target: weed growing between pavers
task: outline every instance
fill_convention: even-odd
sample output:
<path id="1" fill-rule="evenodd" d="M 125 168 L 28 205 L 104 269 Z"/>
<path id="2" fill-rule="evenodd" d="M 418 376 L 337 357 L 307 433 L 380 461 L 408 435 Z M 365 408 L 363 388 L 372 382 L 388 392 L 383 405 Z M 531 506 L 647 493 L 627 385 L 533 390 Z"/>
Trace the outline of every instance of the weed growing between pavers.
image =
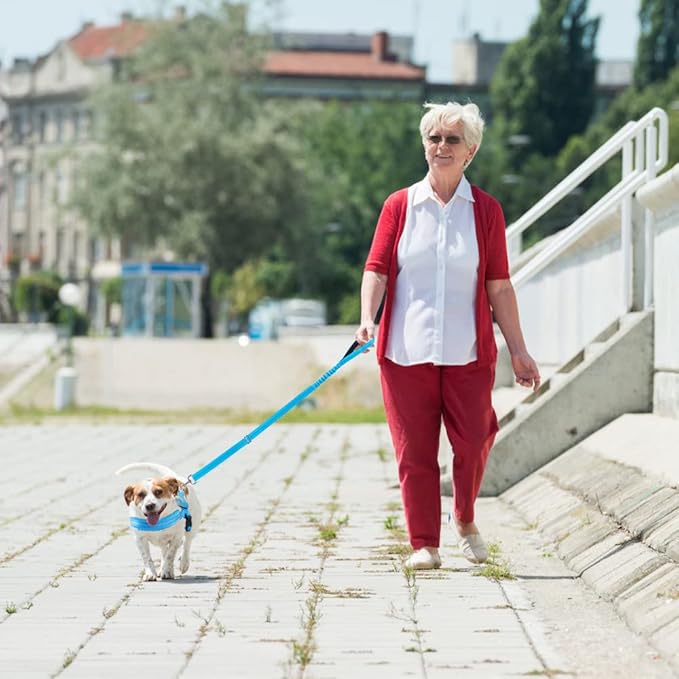
<path id="1" fill-rule="evenodd" d="M 479 569 L 473 572 L 473 576 L 482 576 L 494 580 L 498 580 L 507 579 L 512 580 L 517 578 L 511 571 L 508 560 L 500 558 L 500 546 L 496 543 L 490 543 L 487 545 L 488 555 L 488 559 Z"/>
<path id="2" fill-rule="evenodd" d="M 242 577 L 247 559 L 255 549 L 266 542 L 266 528 L 275 514 L 285 494 L 288 490 L 292 482 L 315 448 L 315 441 L 321 431 L 316 429 L 309 443 L 300 455 L 299 461 L 288 482 L 284 480 L 283 489 L 278 497 L 270 502 L 270 505 L 263 519 L 256 527 L 254 535 L 246 546 L 241 551 L 238 559 L 226 571 L 220 582 L 211 611 L 203 617 L 204 623 L 199 628 L 197 637 L 192 646 L 185 654 L 186 658 L 185 662 L 176 675 L 182 675 L 205 635 L 213 628 L 218 635 L 226 631 L 216 617 L 216 613 L 223 599 L 230 590 L 235 580 Z"/>
<path id="3" fill-rule="evenodd" d="M 409 610 L 397 609 L 392 601 L 388 610 L 387 615 L 406 622 L 410 626 L 402 628 L 402 631 L 411 633 L 414 644 L 405 648 L 406 652 L 419 653 L 424 672 L 424 654 L 434 652 L 436 650 L 424 646 L 423 632 L 419 627 L 416 610 L 419 589 L 416 584 L 415 571 L 405 565 L 406 557 L 411 551 L 410 547 L 406 542 L 406 531 L 398 522 L 398 518 L 393 514 L 386 517 L 383 522 L 384 527 L 396 542 L 387 546 L 386 553 L 397 556 L 399 567 L 394 563 L 394 569 L 397 573 L 399 568 L 406 580 L 409 598 Z"/>
<path id="4" fill-rule="evenodd" d="M 76 570 L 89 560 L 100 553 L 109 546 L 116 540 L 128 531 L 127 526 L 124 530 L 112 531 L 111 538 L 92 553 L 83 553 L 71 564 L 60 569 L 55 575 L 47 584 L 36 591 L 26 600 L 21 603 L 22 610 L 30 610 L 33 605 L 33 600 L 45 591 L 48 587 L 55 588 L 59 587 L 59 581 L 63 578 Z M 88 579 L 92 581 L 96 580 L 96 574 L 92 575 L 88 575 Z M 42 541 L 42 538 L 31 544 L 35 545 Z M 7 616 L 11 614 L 6 607 L 5 611 Z M 0 619 L 0 624 L 4 622 L 7 617 Z M 23 553 L 26 550 L 21 550 L 15 554 Z M 16 612 L 16 606 L 15 609 L 12 613 Z M 53 535 L 51 531 L 49 535 Z"/>
<path id="5" fill-rule="evenodd" d="M 327 505 L 329 512 L 328 517 L 324 522 L 314 516 L 308 517 L 309 523 L 318 529 L 318 537 L 313 543 L 320 548 L 318 575 L 318 579 L 310 583 L 309 588 L 311 595 L 304 603 L 300 620 L 302 631 L 301 638 L 291 640 L 290 645 L 290 658 L 284 668 L 287 677 L 291 677 L 296 668 L 298 678 L 303 676 L 307 666 L 311 663 L 316 647 L 314 639 L 314 632 L 321 615 L 320 606 L 323 597 L 330 594 L 330 590 L 322 584 L 322 579 L 325 563 L 331 552 L 341 528 L 348 524 L 348 515 L 335 521 L 335 514 L 339 506 L 337 502 L 339 487 L 343 479 L 343 469 L 348 457 L 348 445 L 345 441 L 340 454 L 340 473 L 334 478 L 335 488 Z"/>

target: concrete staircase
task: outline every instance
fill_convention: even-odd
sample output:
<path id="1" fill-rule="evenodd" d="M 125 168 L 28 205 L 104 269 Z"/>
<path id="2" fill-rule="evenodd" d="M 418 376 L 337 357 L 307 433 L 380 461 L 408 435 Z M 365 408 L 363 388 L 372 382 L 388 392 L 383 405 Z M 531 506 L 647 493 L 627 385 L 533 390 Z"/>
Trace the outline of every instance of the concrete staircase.
<path id="1" fill-rule="evenodd" d="M 488 462 L 481 491 L 481 496 L 495 496 L 505 491 L 613 420 L 626 413 L 648 412 L 652 409 L 653 347 L 653 312 L 633 312 L 615 321 L 588 345 L 548 377 L 537 392 L 530 392 L 499 419 L 500 429 Z M 441 480 L 441 495 L 451 495 L 451 477 L 445 474 Z"/>

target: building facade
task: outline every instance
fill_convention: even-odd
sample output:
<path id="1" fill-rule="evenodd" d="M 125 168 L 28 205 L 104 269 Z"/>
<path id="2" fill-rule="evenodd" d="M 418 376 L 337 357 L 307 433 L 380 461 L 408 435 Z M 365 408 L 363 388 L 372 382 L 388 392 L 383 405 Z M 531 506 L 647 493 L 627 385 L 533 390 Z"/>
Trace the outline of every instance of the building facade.
<path id="1" fill-rule="evenodd" d="M 66 279 L 83 282 L 86 303 L 95 318 L 103 319 L 91 281 L 116 274 L 121 257 L 129 255 L 117 240 L 96 236 L 68 204 L 79 181 L 78 159 L 93 149 L 94 120 L 88 97 L 95 87 L 114 78 L 121 62 L 148 37 L 145 24 L 125 13 L 117 25 L 102 27 L 86 22 L 75 35 L 58 43 L 52 51 L 34 61 L 17 58 L 9 69 L 0 72 L 0 100 L 4 100 L 5 114 L 0 120 L 0 286 L 19 274 L 39 269 L 53 270 Z M 272 97 L 354 100 L 368 99 L 424 100 L 427 75 L 424 68 L 411 64 L 412 38 L 378 32 L 374 36 L 337 34 L 281 33 L 274 35 L 273 48 L 267 53 L 262 95 Z M 173 17 L 179 22 L 187 19 L 181 7 Z"/>
<path id="2" fill-rule="evenodd" d="M 50 269 L 64 278 L 84 282 L 83 296 L 94 318 L 104 319 L 91 281 L 116 275 L 121 258 L 129 255 L 117 240 L 97 236 L 68 205 L 74 189 L 80 182 L 78 158 L 94 149 L 93 133 L 95 122 L 88 97 L 97 85 L 114 79 L 122 61 L 147 39 L 147 25 L 125 12 L 115 26 L 97 26 L 86 22 L 76 34 L 58 43 L 49 53 L 35 60 L 16 59 L 10 68 L 0 72 L 0 144 L 0 287 L 16 275 L 35 269 Z M 490 117 L 489 82 L 507 44 L 485 42 L 477 35 L 453 45 L 452 83 L 428 84 L 425 68 L 412 63 L 413 39 L 408 36 L 392 36 L 382 31 L 369 35 L 322 33 L 275 33 L 265 59 L 261 95 L 266 97 L 305 98 L 347 101 L 374 100 L 415 101 L 475 100 Z M 611 71 L 617 79 L 610 87 L 600 84 L 610 99 L 625 86 L 624 64 Z M 187 21 L 184 10 L 178 7 L 174 21 Z"/>

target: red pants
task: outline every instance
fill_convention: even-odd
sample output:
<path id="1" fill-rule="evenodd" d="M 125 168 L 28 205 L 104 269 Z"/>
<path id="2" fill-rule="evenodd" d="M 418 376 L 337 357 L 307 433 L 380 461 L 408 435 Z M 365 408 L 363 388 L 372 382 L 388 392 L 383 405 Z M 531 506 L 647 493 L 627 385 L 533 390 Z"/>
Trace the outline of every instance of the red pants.
<path id="1" fill-rule="evenodd" d="M 454 451 L 453 474 L 454 514 L 459 521 L 466 523 L 474 521 L 474 504 L 479 491 L 488 455 L 498 429 L 497 420 L 490 400 L 495 370 L 494 366 L 479 366 L 475 363 L 462 366 L 436 366 L 432 364 L 401 366 L 385 359 L 381 367 L 381 382 L 386 415 L 396 455 L 406 521 L 411 545 L 415 550 L 425 546 L 439 547 L 441 520 L 440 477 L 438 454 L 441 418 Z"/>

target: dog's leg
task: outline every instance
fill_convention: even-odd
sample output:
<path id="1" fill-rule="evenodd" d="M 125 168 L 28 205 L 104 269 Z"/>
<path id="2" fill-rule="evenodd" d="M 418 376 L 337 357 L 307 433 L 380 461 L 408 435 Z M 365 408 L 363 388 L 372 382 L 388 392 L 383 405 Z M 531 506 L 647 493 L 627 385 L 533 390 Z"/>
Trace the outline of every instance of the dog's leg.
<path id="1" fill-rule="evenodd" d="M 153 561 L 151 557 L 150 549 L 148 540 L 137 533 L 136 540 L 137 546 L 143 561 L 144 567 L 143 581 L 156 581 L 158 577 Z"/>
<path id="2" fill-rule="evenodd" d="M 191 544 L 194 537 L 195 533 L 191 532 L 185 534 L 183 547 L 182 554 L 180 560 L 180 570 L 181 574 L 185 574 L 188 570 L 190 565 L 190 554 Z"/>
<path id="3" fill-rule="evenodd" d="M 180 545 L 181 538 L 172 537 L 162 548 L 161 569 L 161 579 L 175 579 L 174 568 L 174 562 L 176 558 L 177 552 Z"/>

